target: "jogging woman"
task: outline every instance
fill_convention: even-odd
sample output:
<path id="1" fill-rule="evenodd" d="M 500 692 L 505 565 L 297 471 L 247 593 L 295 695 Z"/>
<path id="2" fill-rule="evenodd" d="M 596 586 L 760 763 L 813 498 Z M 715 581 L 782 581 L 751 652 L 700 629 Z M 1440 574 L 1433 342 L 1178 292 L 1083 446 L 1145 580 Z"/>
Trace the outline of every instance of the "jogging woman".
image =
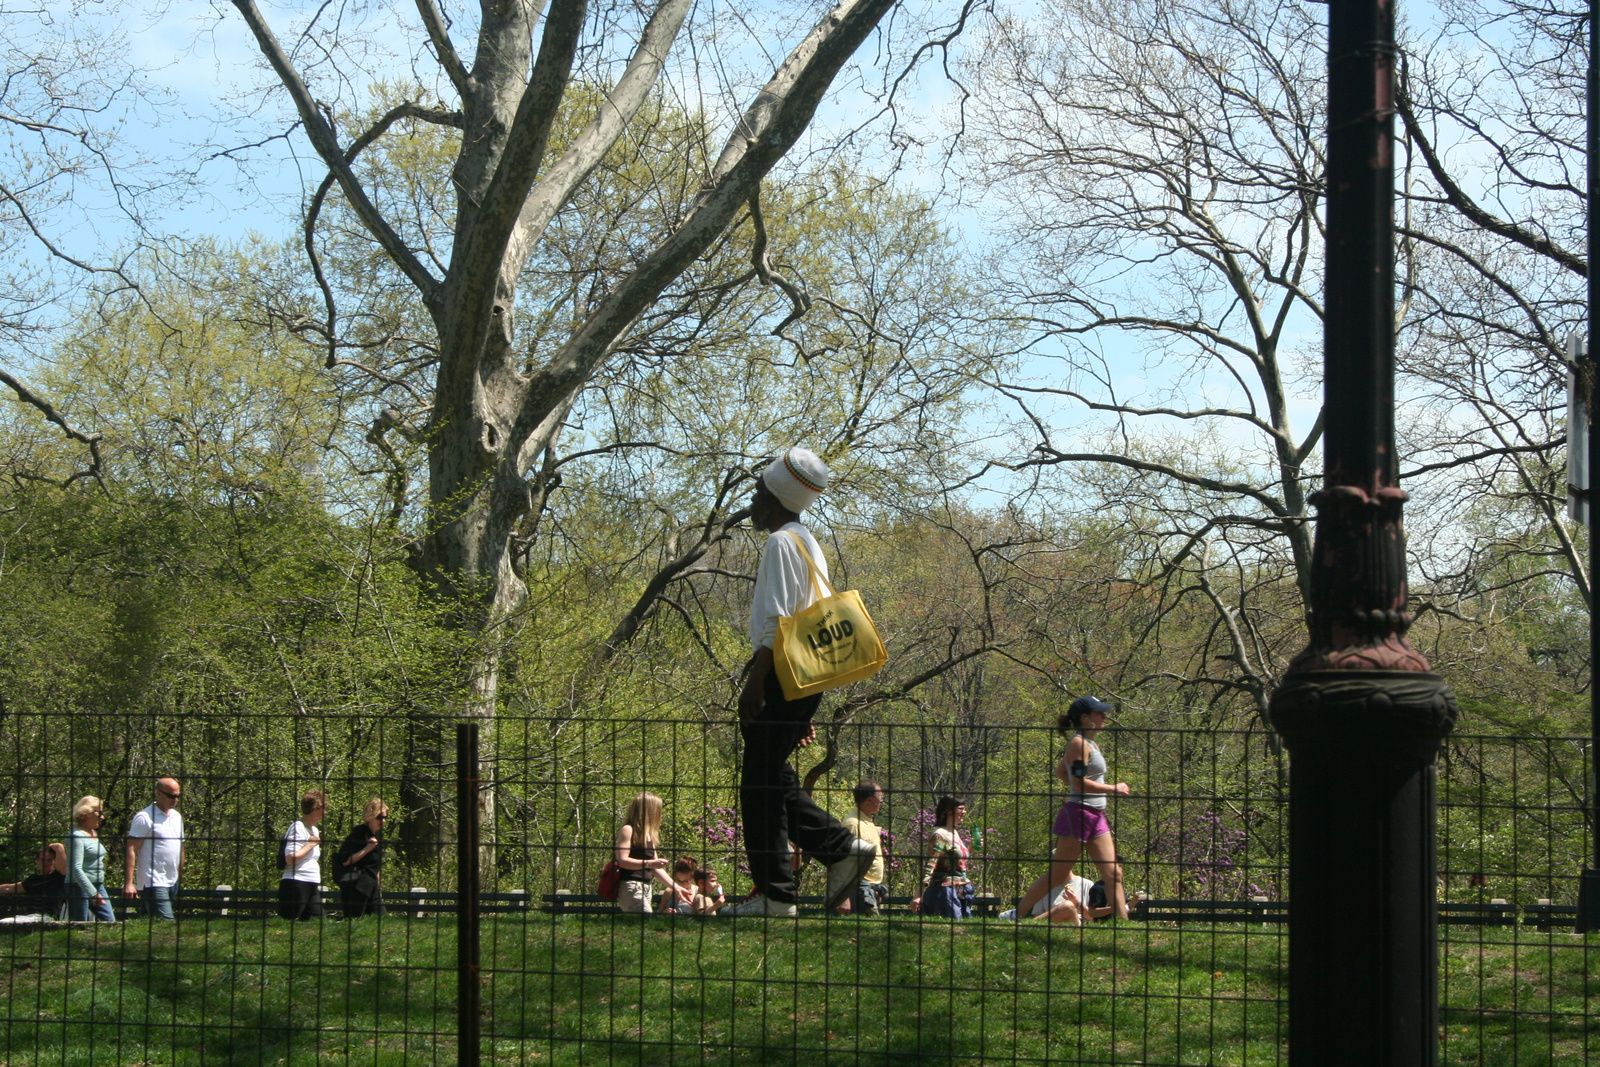
<path id="1" fill-rule="evenodd" d="M 1108 796 L 1129 796 L 1131 788 L 1125 783 L 1106 784 L 1107 763 L 1094 738 L 1104 729 L 1112 704 L 1091 696 L 1078 697 L 1058 722 L 1058 732 L 1070 736 L 1066 751 L 1056 766 L 1055 775 L 1069 787 L 1069 797 L 1060 810 L 1051 829 L 1058 839 L 1049 872 L 1035 880 L 1018 904 L 1015 915 L 1028 916 L 1035 904 L 1072 876 L 1074 864 L 1085 851 L 1097 864 L 1114 917 L 1126 919 L 1128 914 L 1123 878 L 1106 812 Z"/>

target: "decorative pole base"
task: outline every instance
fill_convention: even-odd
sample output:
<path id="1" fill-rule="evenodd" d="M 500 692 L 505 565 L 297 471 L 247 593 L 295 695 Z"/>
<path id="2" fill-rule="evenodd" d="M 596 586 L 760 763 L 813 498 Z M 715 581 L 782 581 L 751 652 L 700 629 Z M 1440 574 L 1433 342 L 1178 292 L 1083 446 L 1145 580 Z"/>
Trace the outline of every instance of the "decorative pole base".
<path id="1" fill-rule="evenodd" d="M 1269 716 L 1290 752 L 1290 1049 L 1294 1066 L 1424 1067 L 1437 1063 L 1438 1020 L 1436 963 L 1435 756 L 1459 715 L 1454 697 L 1438 675 L 1404 671 L 1312 671 L 1291 673 L 1273 696 Z"/>

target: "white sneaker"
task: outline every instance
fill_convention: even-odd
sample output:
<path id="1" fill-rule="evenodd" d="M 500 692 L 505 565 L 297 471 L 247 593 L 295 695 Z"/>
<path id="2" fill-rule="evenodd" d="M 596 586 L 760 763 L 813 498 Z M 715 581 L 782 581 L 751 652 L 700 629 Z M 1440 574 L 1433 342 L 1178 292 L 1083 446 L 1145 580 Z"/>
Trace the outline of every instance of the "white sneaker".
<path id="1" fill-rule="evenodd" d="M 719 916 L 740 917 L 759 916 L 781 918 L 795 918 L 799 912 L 796 904 L 773 901 L 762 894 L 754 894 L 743 902 L 726 907 L 717 913 Z"/>
<path id="2" fill-rule="evenodd" d="M 997 918 L 1002 921 L 1017 921 L 1017 910 L 1013 908 L 1000 913 Z"/>
<path id="3" fill-rule="evenodd" d="M 828 867 L 828 875 L 823 906 L 825 914 L 832 912 L 853 893 L 877 856 L 877 846 L 857 837 L 844 857 Z"/>

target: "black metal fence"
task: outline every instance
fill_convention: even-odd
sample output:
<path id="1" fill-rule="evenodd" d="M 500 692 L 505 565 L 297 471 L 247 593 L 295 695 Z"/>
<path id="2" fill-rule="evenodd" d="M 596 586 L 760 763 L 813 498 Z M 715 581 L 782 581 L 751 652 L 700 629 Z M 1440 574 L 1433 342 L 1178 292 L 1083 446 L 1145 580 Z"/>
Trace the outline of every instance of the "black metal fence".
<path id="1" fill-rule="evenodd" d="M 1114 729 L 1101 736 L 1112 779 L 1132 786 L 1109 815 L 1128 890 L 1140 896 L 1129 921 L 1072 925 L 997 917 L 1047 865 L 1061 788 L 1051 771 L 1063 744 L 1051 731 L 984 722 L 819 724 L 818 741 L 795 758 L 820 804 L 845 816 L 858 780 L 882 784 L 887 903 L 875 917 L 823 915 L 821 867 L 803 869 L 797 920 L 625 914 L 594 893 L 628 800 L 645 789 L 665 798 L 664 850 L 716 871 L 729 901 L 748 891 L 737 804 L 737 729 L 724 721 L 505 718 L 481 731 L 476 775 L 461 772 L 452 725 L 435 720 L 241 716 L 209 711 L 162 719 L 14 714 L 0 723 L 0 838 L 7 881 L 35 873 L 40 845 L 67 839 L 74 803 L 87 794 L 105 801 L 106 885 L 118 924 L 56 922 L 59 900 L 0 892 L 0 964 L 5 1002 L 0 1064 L 240 1063 L 572 1063 L 1035 1063 L 1262 1064 L 1286 1060 L 1286 761 L 1264 732 Z M 1600 1042 L 1591 939 L 1570 932 L 1590 826 L 1583 739 L 1455 736 L 1440 764 L 1441 1063 L 1588 1063 Z M 158 775 L 179 781 L 187 847 L 174 923 L 140 916 L 124 896 L 124 834 L 135 812 L 154 801 Z M 977 914 L 959 923 L 913 913 L 936 800 L 943 794 L 965 798 Z M 307 789 L 329 794 L 321 872 L 326 915 L 306 922 L 280 919 L 277 851 Z M 345 918 L 332 854 L 373 797 L 385 802 L 380 914 Z M 1381 738 L 1352 742 L 1349 818 L 1362 819 L 1361 767 Z M 1360 911 L 1380 892 L 1357 855 L 1349 857 L 1349 906 Z M 458 847 L 463 779 L 481 827 L 478 849 Z"/>

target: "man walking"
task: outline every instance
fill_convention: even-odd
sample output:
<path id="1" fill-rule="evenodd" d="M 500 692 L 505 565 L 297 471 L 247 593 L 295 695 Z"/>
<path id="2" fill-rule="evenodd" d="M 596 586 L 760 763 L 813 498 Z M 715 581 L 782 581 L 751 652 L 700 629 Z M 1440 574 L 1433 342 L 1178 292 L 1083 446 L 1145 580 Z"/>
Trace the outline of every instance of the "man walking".
<path id="1" fill-rule="evenodd" d="M 801 789 L 799 776 L 788 760 L 793 751 L 815 736 L 811 721 L 821 699 L 819 694 L 793 701 L 785 700 L 773 661 L 779 618 L 796 614 L 818 599 L 802 550 L 807 552 L 824 578 L 828 568 L 817 541 L 799 521 L 799 513 L 818 499 L 828 483 L 830 473 L 820 457 L 803 448 L 792 448 L 773 461 L 758 479 L 750 510 L 753 528 L 770 532 L 758 567 L 749 628 L 753 650 L 739 704 L 744 749 L 740 793 L 746 849 L 755 891 L 748 900 L 721 910 L 720 915 L 790 917 L 797 915 L 797 896 L 789 856 L 789 842 L 829 867 L 823 910 L 831 912 L 852 895 L 878 850 L 848 831 Z"/>
<path id="2" fill-rule="evenodd" d="M 181 797 L 181 786 L 175 778 L 166 777 L 157 780 L 155 801 L 134 816 L 127 835 L 124 896 L 141 900 L 143 914 L 169 921 L 174 920 L 173 899 L 176 892 L 185 858 L 183 817 L 176 809 Z"/>

